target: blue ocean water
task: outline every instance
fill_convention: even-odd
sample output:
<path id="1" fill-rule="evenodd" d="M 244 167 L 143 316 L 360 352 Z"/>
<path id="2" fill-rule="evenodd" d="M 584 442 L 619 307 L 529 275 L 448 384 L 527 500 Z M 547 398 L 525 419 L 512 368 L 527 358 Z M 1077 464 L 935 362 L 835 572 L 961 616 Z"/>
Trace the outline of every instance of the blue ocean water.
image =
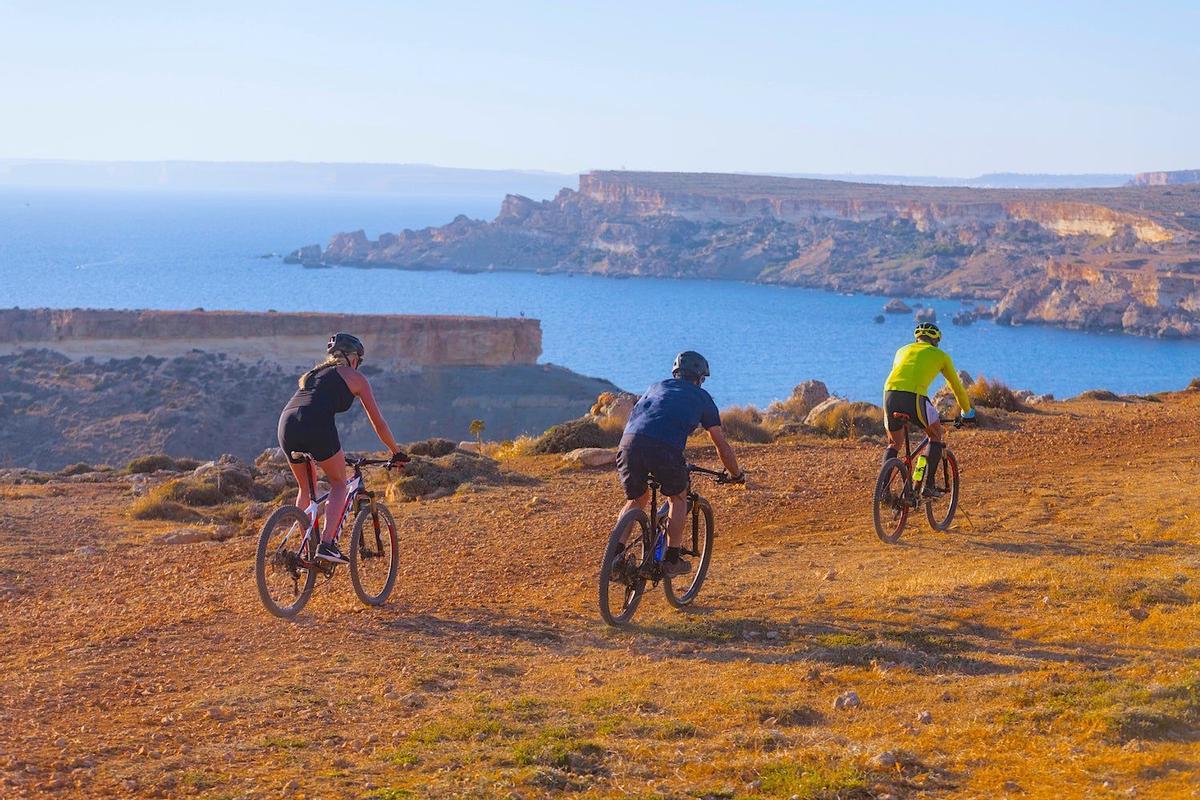
<path id="1" fill-rule="evenodd" d="M 894 350 L 911 339 L 912 319 L 906 315 L 889 316 L 883 325 L 872 322 L 885 298 L 718 281 L 608 278 L 527 273 L 472 274 L 348 268 L 309 270 L 259 255 L 285 253 L 304 243 L 325 242 L 334 232 L 363 228 L 370 234 L 445 223 L 459 213 L 490 219 L 498 209 L 500 197 L 433 199 L 368 196 L 209 195 L 123 192 L 55 192 L 0 189 L 0 307 L 85 307 L 423 313 L 524 316 L 542 319 L 544 360 L 639 391 L 665 374 L 676 351 L 695 348 L 709 357 L 714 375 L 707 385 L 721 405 L 768 402 L 786 396 L 796 382 L 819 377 L 839 394 L 877 402 Z M 1014 328 L 983 322 L 963 328 L 947 324 L 958 302 L 925 299 L 936 308 L 946 333 L 945 346 L 960 368 L 1005 380 L 1011 385 L 1066 396 L 1099 386 L 1123 393 L 1182 388 L 1200 370 L 1200 342 L 1167 341 L 1030 326 Z"/>

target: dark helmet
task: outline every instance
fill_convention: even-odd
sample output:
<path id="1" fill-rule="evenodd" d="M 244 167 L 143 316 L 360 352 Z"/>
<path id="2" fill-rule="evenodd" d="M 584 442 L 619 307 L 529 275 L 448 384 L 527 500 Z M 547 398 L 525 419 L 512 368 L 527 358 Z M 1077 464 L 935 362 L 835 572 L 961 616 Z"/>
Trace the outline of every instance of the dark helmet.
<path id="1" fill-rule="evenodd" d="M 351 334 L 343 332 L 338 332 L 331 336 L 327 345 L 327 353 L 342 352 L 348 354 L 356 354 L 361 362 L 365 353 L 365 349 L 360 339 Z"/>
<path id="2" fill-rule="evenodd" d="M 708 361 L 701 355 L 694 351 L 685 351 L 678 354 L 675 359 L 672 371 L 673 376 L 701 380 L 710 376 Z"/>
<path id="3" fill-rule="evenodd" d="M 936 324 L 929 322 L 922 322 L 917 325 L 914 331 L 914 337 L 918 339 L 925 337 L 932 339 L 934 343 L 939 343 L 942 336 L 940 329 Z"/>

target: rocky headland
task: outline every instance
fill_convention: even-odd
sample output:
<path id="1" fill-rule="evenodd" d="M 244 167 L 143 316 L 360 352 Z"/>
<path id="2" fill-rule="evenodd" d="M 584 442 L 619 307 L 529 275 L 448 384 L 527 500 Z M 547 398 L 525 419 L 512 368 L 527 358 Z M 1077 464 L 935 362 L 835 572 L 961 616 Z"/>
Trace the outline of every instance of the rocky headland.
<path id="1" fill-rule="evenodd" d="M 611 383 L 537 361 L 541 353 L 541 330 L 537 320 L 410 316 L 209 312 L 17 309 L 0 311 L 0 466 L 54 469 L 79 461 L 118 464 L 145 452 L 211 458 L 226 452 L 248 459 L 274 443 L 277 415 L 295 389 L 297 374 L 324 355 L 325 340 L 334 329 L 357 331 L 369 349 L 364 367 L 392 430 L 401 441 L 437 436 L 465 439 L 472 419 L 484 419 L 489 438 L 501 439 L 541 430 L 586 412 L 599 392 L 616 390 Z M 344 446 L 352 450 L 378 449 L 378 442 L 359 404 L 338 421 Z"/>
<path id="2" fill-rule="evenodd" d="M 593 172 L 581 176 L 578 190 L 565 189 L 546 202 L 509 194 L 491 223 L 460 216 L 445 226 L 383 234 L 373 242 L 361 231 L 337 234 L 325 248 L 311 244 L 287 256 L 291 263 L 416 269 L 529 270 L 627 276 L 694 277 L 763 282 L 896 296 L 928 295 L 999 302 L 1002 322 L 1056 324 L 1167 336 L 1200 336 L 1200 294 L 1187 276 L 1200 271 L 1200 184 L 1146 178 L 1139 185 L 1091 189 L 1023 190 L 901 186 L 742 175 L 625 172 Z"/>

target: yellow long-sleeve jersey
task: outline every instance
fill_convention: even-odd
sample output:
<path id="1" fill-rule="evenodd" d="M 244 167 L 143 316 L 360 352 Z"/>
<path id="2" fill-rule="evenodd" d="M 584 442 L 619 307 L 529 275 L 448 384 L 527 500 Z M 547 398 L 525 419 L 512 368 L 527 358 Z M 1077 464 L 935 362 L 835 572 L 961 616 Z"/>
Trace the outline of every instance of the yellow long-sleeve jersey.
<path id="1" fill-rule="evenodd" d="M 929 343 L 918 341 L 900 348 L 896 353 L 892 370 L 885 383 L 884 390 L 912 392 L 921 396 L 928 396 L 930 386 L 939 373 L 943 375 L 951 388 L 962 412 L 971 410 L 970 401 L 949 354 Z"/>

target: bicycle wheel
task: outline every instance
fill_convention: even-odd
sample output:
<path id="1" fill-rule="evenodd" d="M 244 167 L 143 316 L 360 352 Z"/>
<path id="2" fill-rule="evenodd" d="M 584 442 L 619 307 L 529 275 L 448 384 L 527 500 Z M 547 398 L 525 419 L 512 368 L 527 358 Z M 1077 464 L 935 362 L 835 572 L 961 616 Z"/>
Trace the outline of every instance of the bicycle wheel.
<path id="1" fill-rule="evenodd" d="M 257 586 L 262 602 L 273 615 L 287 619 L 293 618 L 308 603 L 316 578 L 316 569 L 311 562 L 318 544 L 315 531 L 308 537 L 309 519 L 303 511 L 294 505 L 287 505 L 276 510 L 267 520 L 260 535 L 257 549 L 255 569 Z"/>
<path id="2" fill-rule="evenodd" d="M 958 467 L 955 457 L 949 449 L 945 449 L 938 467 L 937 473 L 934 477 L 934 487 L 941 490 L 944 494 L 941 498 L 926 500 L 925 505 L 926 516 L 931 527 L 939 531 L 946 531 L 951 527 L 958 504 L 960 483 Z"/>
<path id="3" fill-rule="evenodd" d="M 601 616 L 607 624 L 618 627 L 627 623 L 633 616 L 644 594 L 646 580 L 641 574 L 641 568 L 648 558 L 653 558 L 649 546 L 649 522 L 646 513 L 639 509 L 631 509 L 620 516 L 609 538 L 599 574 L 599 607 Z M 627 530 L 629 535 L 626 542 L 622 539 Z"/>
<path id="4" fill-rule="evenodd" d="M 875 530 L 879 538 L 885 542 L 894 543 L 898 541 L 904 529 L 910 507 L 905 497 L 911 490 L 908 471 L 903 461 L 897 458 L 891 458 L 885 462 L 878 477 L 873 500 L 873 518 Z"/>
<path id="5" fill-rule="evenodd" d="M 681 608 L 691 603 L 698 594 L 706 577 L 711 558 L 714 535 L 713 513 L 710 505 L 704 498 L 698 498 L 691 506 L 687 523 L 688 538 L 685 542 L 682 555 L 692 560 L 692 574 L 673 577 L 664 577 L 663 588 L 667 600 L 674 608 Z M 684 590 L 677 594 L 676 584 Z"/>
<path id="6" fill-rule="evenodd" d="M 378 606 L 385 602 L 393 589 L 398 569 L 398 536 L 393 516 L 384 504 L 375 503 L 365 506 L 357 515 L 352 532 L 349 557 L 349 572 L 355 593 L 364 604 Z"/>

